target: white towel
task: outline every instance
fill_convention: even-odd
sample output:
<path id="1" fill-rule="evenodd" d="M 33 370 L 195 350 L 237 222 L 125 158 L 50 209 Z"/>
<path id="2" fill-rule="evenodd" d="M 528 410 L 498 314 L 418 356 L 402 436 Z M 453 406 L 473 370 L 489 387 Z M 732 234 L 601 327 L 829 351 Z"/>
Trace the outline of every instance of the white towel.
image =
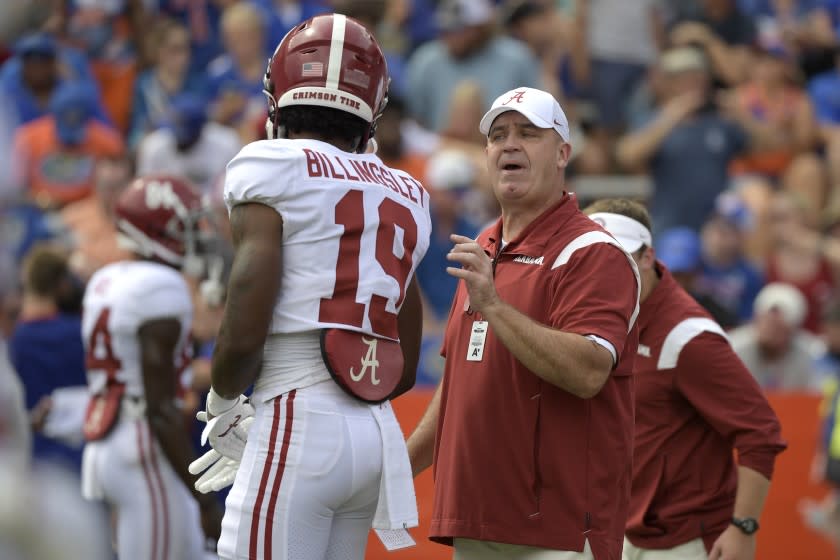
<path id="1" fill-rule="evenodd" d="M 379 499 L 372 526 L 388 551 L 416 544 L 405 529 L 418 526 L 418 514 L 411 467 L 404 437 L 390 403 L 386 402 L 371 407 L 381 433 L 383 454 Z"/>
<path id="2" fill-rule="evenodd" d="M 43 427 L 43 433 L 48 437 L 60 440 L 72 446 L 80 446 L 84 442 L 83 429 L 86 409 L 90 396 L 87 386 L 74 386 L 54 389 L 51 395 L 52 405 Z"/>

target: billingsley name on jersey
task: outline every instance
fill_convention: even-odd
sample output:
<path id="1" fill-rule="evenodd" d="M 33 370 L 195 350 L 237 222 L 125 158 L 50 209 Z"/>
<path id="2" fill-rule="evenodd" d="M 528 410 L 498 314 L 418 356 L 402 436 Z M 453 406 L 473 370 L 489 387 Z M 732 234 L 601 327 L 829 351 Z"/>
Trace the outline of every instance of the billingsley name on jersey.
<path id="1" fill-rule="evenodd" d="M 323 177 L 341 180 L 378 184 L 392 190 L 423 208 L 426 208 L 428 198 L 424 189 L 420 183 L 410 176 L 366 160 L 358 160 L 351 157 L 343 157 L 336 154 L 327 154 L 307 148 L 303 148 L 306 157 L 308 177 Z"/>

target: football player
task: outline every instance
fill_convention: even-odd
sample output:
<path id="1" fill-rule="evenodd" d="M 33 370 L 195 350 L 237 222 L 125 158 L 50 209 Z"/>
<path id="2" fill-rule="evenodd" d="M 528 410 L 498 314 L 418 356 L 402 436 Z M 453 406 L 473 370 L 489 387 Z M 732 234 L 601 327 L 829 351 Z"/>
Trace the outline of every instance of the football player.
<path id="1" fill-rule="evenodd" d="M 268 64 L 264 82 L 269 104 L 268 139 L 247 145 L 227 166 L 224 191 L 235 249 L 224 315 L 213 358 L 211 388 L 203 418 L 209 420 L 205 432 L 214 449 L 192 467 L 194 473 L 206 468 L 200 486 L 206 491 L 224 486 L 233 472 L 236 478 L 227 500 L 218 554 L 225 559 L 267 558 L 362 560 L 370 527 L 378 530 L 387 547 L 413 543 L 403 529 L 417 525 L 417 511 L 406 447 L 388 400 L 410 389 L 414 382 L 422 325 L 420 299 L 413 273 L 430 243 L 429 195 L 420 183 L 408 174 L 385 166 L 372 150 L 375 124 L 385 105 L 389 80 L 385 59 L 375 39 L 361 24 L 339 13 L 313 17 L 292 29 L 279 44 Z M 240 395 L 253 384 L 250 402 Z"/>
<path id="2" fill-rule="evenodd" d="M 82 326 L 91 399 L 85 415 L 84 434 L 87 441 L 83 456 L 83 494 L 86 498 L 104 500 L 116 518 L 116 547 L 120 560 L 170 558 L 202 558 L 206 552 L 205 537 L 212 543 L 219 535 L 222 508 L 213 497 L 197 492 L 187 466 L 194 457 L 180 406 L 189 375 L 190 355 L 189 337 L 193 312 L 191 294 L 180 269 L 193 267 L 198 255 L 199 221 L 203 213 L 200 196 L 190 184 L 178 178 L 163 176 L 138 177 L 121 195 L 114 209 L 120 244 L 136 257 L 104 266 L 91 277 L 85 293 Z"/>

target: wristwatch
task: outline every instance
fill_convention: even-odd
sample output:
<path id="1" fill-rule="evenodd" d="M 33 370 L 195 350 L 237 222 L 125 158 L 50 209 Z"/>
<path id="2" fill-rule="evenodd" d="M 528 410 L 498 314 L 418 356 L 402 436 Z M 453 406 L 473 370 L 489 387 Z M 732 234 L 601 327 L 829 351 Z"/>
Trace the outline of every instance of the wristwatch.
<path id="1" fill-rule="evenodd" d="M 759 528 L 759 524 L 757 520 L 753 518 L 742 518 L 732 517 L 731 523 L 740 529 L 743 533 L 747 535 L 751 535 L 755 533 Z"/>

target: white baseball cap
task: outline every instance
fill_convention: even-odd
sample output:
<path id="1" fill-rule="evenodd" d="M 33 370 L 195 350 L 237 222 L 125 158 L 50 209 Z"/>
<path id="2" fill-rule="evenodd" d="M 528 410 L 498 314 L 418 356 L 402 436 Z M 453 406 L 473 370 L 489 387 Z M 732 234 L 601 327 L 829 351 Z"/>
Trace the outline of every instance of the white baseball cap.
<path id="1" fill-rule="evenodd" d="M 591 219 L 600 225 L 616 239 L 628 253 L 632 253 L 636 252 L 643 246 L 652 247 L 652 236 L 650 231 L 642 224 L 636 220 L 620 214 L 601 212 L 588 215 Z"/>
<path id="2" fill-rule="evenodd" d="M 425 177 L 429 187 L 436 191 L 446 191 L 459 188 L 469 187 L 473 184 L 475 177 L 475 170 L 469 157 L 462 151 L 454 149 L 447 149 L 436 153 L 427 162 L 425 170 Z"/>
<path id="3" fill-rule="evenodd" d="M 780 312 L 784 320 L 790 327 L 797 328 L 801 326 L 807 314 L 807 301 L 799 289 L 792 285 L 780 282 L 775 282 L 767 285 L 759 292 L 754 302 L 754 313 L 759 314 L 775 309 Z"/>
<path id="4" fill-rule="evenodd" d="M 513 110 L 523 115 L 535 126 L 546 129 L 553 127 L 565 142 L 570 143 L 570 133 L 568 121 L 562 109 L 557 101 L 550 93 L 537 89 L 525 87 L 521 87 L 509 91 L 498 97 L 493 103 L 490 110 L 481 119 L 479 127 L 481 133 L 487 135 L 496 117 L 505 112 Z"/>

